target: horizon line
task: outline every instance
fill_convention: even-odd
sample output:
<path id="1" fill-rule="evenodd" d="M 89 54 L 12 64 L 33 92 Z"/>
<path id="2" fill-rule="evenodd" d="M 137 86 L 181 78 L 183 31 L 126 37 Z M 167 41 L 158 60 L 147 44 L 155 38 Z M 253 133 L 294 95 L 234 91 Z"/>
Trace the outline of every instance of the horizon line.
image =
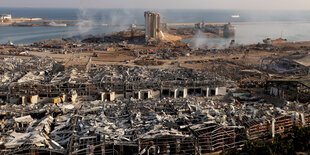
<path id="1" fill-rule="evenodd" d="M 310 11 L 309 9 L 242 9 L 224 8 L 111 8 L 106 8 L 88 7 L 83 8 L 79 7 L 71 7 L 73 8 L 67 7 L 32 7 L 28 7 L 4 6 L 0 6 L 0 8 L 13 9 L 120 9 L 137 10 L 228 10 L 245 11 Z"/>

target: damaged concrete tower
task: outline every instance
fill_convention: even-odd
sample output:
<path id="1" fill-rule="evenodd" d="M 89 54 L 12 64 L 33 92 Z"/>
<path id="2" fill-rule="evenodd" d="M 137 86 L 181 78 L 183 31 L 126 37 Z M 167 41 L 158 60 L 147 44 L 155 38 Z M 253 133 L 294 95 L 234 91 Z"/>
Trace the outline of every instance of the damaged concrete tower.
<path id="1" fill-rule="evenodd" d="M 147 10 L 144 14 L 145 18 L 145 35 L 146 43 L 148 44 L 152 44 L 158 42 L 160 38 L 160 14 L 154 12 L 148 11 Z"/>

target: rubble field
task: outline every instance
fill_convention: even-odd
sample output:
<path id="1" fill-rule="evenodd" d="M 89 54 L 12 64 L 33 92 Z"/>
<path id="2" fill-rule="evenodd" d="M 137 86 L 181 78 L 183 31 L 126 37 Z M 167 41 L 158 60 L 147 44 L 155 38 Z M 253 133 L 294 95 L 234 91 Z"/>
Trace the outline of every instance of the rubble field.
<path id="1" fill-rule="evenodd" d="M 71 38 L 63 39 L 54 39 L 22 46 L 8 45 L 0 46 L 0 154 L 23 154 L 36 153 L 49 154 L 137 154 L 141 155 L 158 154 L 208 154 L 243 147 L 248 140 L 271 139 L 276 136 L 287 133 L 295 126 L 309 126 L 310 122 L 310 82 L 309 77 L 310 55 L 310 42 L 271 44 L 235 45 L 222 49 L 192 48 L 190 44 L 180 41 L 195 34 L 195 28 L 166 29 L 162 35 L 167 37 L 156 44 L 145 44 L 144 30 L 135 28 L 102 36 L 91 36 L 79 41 Z M 215 34 L 206 34 L 213 38 Z"/>

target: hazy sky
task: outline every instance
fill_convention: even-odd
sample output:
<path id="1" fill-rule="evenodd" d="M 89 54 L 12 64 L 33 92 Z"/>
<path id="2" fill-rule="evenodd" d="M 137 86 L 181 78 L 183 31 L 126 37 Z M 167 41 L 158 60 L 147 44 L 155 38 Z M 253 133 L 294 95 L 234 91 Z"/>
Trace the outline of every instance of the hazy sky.
<path id="1" fill-rule="evenodd" d="M 310 10 L 310 0 L 0 0 L 0 7 L 38 7 L 61 8 L 81 8 L 79 7 L 88 8 L 148 8 L 171 9 L 262 9 L 266 10 L 275 9 L 288 9 L 293 10 L 297 9 Z"/>

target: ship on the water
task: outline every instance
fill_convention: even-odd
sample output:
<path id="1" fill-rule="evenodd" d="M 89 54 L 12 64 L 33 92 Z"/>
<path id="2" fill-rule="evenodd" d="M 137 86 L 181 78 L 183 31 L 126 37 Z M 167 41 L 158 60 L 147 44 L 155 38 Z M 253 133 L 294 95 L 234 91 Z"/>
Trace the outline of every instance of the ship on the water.
<path id="1" fill-rule="evenodd" d="M 27 27 L 38 26 L 36 24 L 28 23 L 17 23 L 15 22 L 10 25 L 12 26 L 16 26 L 23 27 Z"/>
<path id="2" fill-rule="evenodd" d="M 50 26 L 61 27 L 66 27 L 68 25 L 66 24 L 61 23 L 50 22 L 50 23 L 46 25 Z"/>
<path id="3" fill-rule="evenodd" d="M 233 15 L 230 17 L 235 18 L 240 18 L 240 15 L 238 13 L 237 15 Z"/>
<path id="4" fill-rule="evenodd" d="M 267 38 L 262 41 L 266 44 L 277 44 L 286 43 L 287 41 L 287 39 L 284 39 L 280 37 L 280 38 L 273 40 L 271 38 Z"/>

